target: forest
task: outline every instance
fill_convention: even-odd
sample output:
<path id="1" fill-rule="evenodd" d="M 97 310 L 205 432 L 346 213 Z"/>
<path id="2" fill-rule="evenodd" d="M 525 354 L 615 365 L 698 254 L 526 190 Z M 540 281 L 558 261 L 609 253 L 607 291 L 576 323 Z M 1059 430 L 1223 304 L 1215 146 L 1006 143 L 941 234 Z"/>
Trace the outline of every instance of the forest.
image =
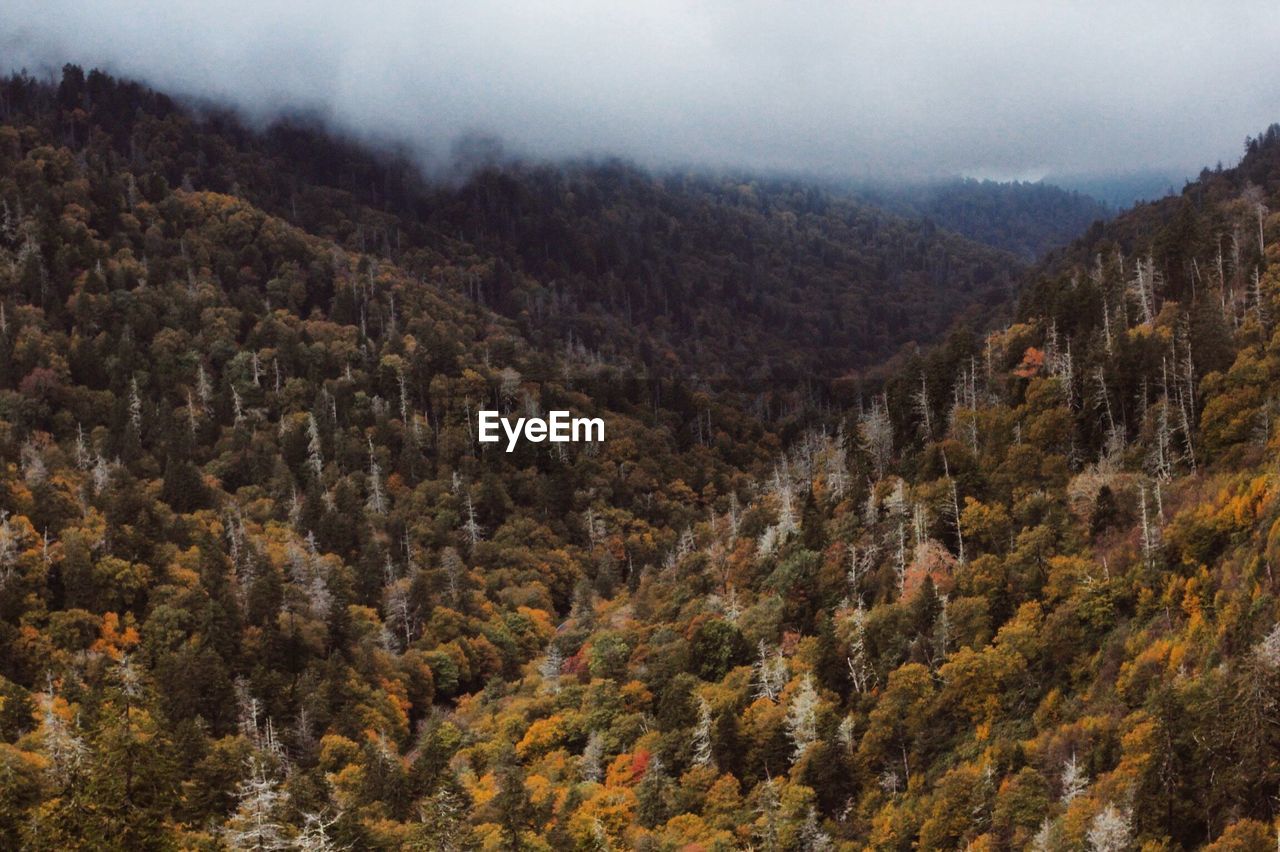
<path id="1" fill-rule="evenodd" d="M 912 184 L 874 184 L 866 187 L 850 186 L 851 190 L 873 204 L 913 219 L 927 219 L 946 229 L 978 242 L 1005 250 L 1029 263 L 1037 260 L 1049 251 L 1066 245 L 1098 221 L 1109 219 L 1113 211 L 1105 204 L 1088 196 L 1042 182 L 1016 181 L 1005 183 L 988 180 L 963 179 Z"/>
<path id="2" fill-rule="evenodd" d="M 183 103 L 130 81 L 68 65 L 58 83 L 18 74 L 0 81 L 0 849 L 31 850 L 1252 850 L 1275 848 L 1280 777 L 1280 471 L 1280 336 L 1280 125 L 1247 140 L 1238 166 L 1206 170 L 1179 194 L 1096 221 L 1036 261 L 924 218 L 800 182 L 652 173 L 624 163 L 487 163 L 457 182 L 422 177 L 407 153 L 373 149 L 296 118 L 257 128 L 218 108 Z M 558 409 L 605 421 L 605 442 L 502 447 L 477 440 L 478 410 L 533 417 Z M 977 201 L 998 232 L 1026 234 L 1037 195 Z M 1048 246 L 1064 212 L 1052 202 L 1035 239 Z"/>

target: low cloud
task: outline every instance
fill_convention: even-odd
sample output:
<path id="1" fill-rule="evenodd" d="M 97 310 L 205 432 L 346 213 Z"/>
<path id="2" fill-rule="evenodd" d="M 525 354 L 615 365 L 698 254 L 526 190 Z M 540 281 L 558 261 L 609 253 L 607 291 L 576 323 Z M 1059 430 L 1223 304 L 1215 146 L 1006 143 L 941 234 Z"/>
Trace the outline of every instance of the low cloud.
<path id="1" fill-rule="evenodd" d="M 7 0 L 0 12 L 0 50 L 12 67 L 40 71 L 70 61 L 138 78 L 169 91 L 228 101 L 259 117 L 287 107 L 316 110 L 355 134 L 406 142 L 425 153 L 442 157 L 464 133 L 496 134 L 514 152 L 540 157 L 618 154 L 646 163 L 779 169 L 858 177 L 927 177 L 952 174 L 1010 177 L 1158 169 L 1183 174 L 1238 157 L 1244 136 L 1280 119 L 1280 95 L 1271 58 L 1280 38 L 1280 17 L 1273 2 L 1199 3 L 854 2 L 715 0 L 708 2 L 430 2 L 300 3 L 275 0 L 153 3 L 140 0 Z"/>

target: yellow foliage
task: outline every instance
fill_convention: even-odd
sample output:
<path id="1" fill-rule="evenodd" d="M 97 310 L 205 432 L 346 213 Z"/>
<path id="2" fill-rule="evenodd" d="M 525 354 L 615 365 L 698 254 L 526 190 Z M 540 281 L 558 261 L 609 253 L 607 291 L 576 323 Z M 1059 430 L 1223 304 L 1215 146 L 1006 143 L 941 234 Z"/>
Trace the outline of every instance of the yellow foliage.
<path id="1" fill-rule="evenodd" d="M 114 660 L 118 660 L 140 642 L 140 636 L 135 626 L 132 613 L 126 614 L 123 630 L 121 627 L 121 620 L 119 614 L 114 612 L 106 612 L 103 617 L 100 632 L 100 637 L 89 650 L 104 654 Z"/>
<path id="2" fill-rule="evenodd" d="M 628 712 L 644 712 L 649 708 L 653 700 L 653 695 L 642 681 L 632 680 L 622 686 L 618 691 Z"/>
<path id="3" fill-rule="evenodd" d="M 738 847 L 735 837 L 727 830 L 711 828 L 698 816 L 691 814 L 681 814 L 670 819 L 657 833 L 663 848 L 673 849 L 682 852 L 727 852 Z"/>
<path id="4" fill-rule="evenodd" d="M 610 840 L 622 848 L 630 846 L 625 841 L 626 835 L 634 820 L 636 797 L 631 788 L 607 786 L 598 789 L 574 813 L 569 823 L 570 833 L 578 843 L 586 847 L 594 837 L 597 823 L 602 827 Z"/>
<path id="5" fill-rule="evenodd" d="M 1164 676 L 1176 673 L 1186 659 L 1186 650 L 1185 646 L 1165 638 L 1160 638 L 1144 643 L 1142 648 L 1133 659 L 1126 662 L 1121 666 L 1116 683 L 1117 693 L 1127 700 L 1136 701 L 1141 699 L 1150 685 Z"/>
<path id="6" fill-rule="evenodd" d="M 472 800 L 474 807 L 478 809 L 489 803 L 497 795 L 498 789 L 495 775 L 491 772 L 473 780 L 470 784 L 465 784 L 468 793 Z"/>
<path id="7" fill-rule="evenodd" d="M 1218 839 L 1205 847 L 1205 852 L 1272 852 L 1276 847 L 1276 830 L 1273 826 L 1254 820 L 1245 818 L 1231 824 Z"/>
<path id="8" fill-rule="evenodd" d="M 331 733 L 325 735 L 321 738 L 319 764 L 323 771 L 332 772 L 358 760 L 360 749 L 358 744 L 346 737 Z"/>
<path id="9" fill-rule="evenodd" d="M 365 771 L 359 764 L 352 763 L 346 765 L 336 772 L 329 773 L 326 777 L 332 788 L 335 802 L 344 809 L 355 807 L 359 800 L 360 791 L 364 785 Z"/>
<path id="10" fill-rule="evenodd" d="M 549 717 L 537 720 L 530 725 L 522 738 L 516 745 L 516 753 L 524 761 L 564 744 L 570 733 L 566 720 L 562 715 L 556 714 Z"/>

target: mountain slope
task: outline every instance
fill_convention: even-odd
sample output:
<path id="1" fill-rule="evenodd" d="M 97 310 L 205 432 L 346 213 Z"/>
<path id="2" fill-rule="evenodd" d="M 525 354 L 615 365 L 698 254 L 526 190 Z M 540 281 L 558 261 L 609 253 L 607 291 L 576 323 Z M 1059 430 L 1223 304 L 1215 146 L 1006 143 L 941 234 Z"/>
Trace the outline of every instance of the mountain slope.
<path id="1" fill-rule="evenodd" d="M 880 360 L 908 342 L 933 340 L 961 315 L 977 316 L 1005 304 L 1018 265 L 1002 253 L 809 187 L 789 183 L 689 177 L 652 178 L 625 165 L 574 168 L 523 168 L 478 173 L 453 196 L 436 205 L 432 220 L 440 232 L 464 234 L 480 250 L 533 281 L 494 282 L 483 294 L 501 312 L 523 318 L 530 334 L 548 341 L 570 333 L 590 347 L 638 353 L 647 364 L 659 360 L 652 347 L 668 349 L 715 385 L 755 389 L 833 375 Z"/>
<path id="2" fill-rule="evenodd" d="M 258 134 L 216 108 L 197 112 L 99 73 L 69 68 L 56 93 L 23 78 L 10 81 L 5 97 L 12 120 L 35 123 L 75 149 L 96 132 L 97 151 L 111 151 L 104 166 L 134 168 L 144 197 L 178 186 L 237 195 L 307 231 L 390 261 L 427 282 L 441 283 L 518 321 L 524 333 L 543 347 L 581 346 L 604 357 L 641 360 L 650 370 L 680 369 L 714 385 L 758 391 L 789 388 L 877 362 L 906 344 L 933 340 L 960 316 L 984 317 L 1008 302 L 1021 264 L 1004 253 L 809 186 L 786 182 L 651 175 L 621 163 L 550 166 L 511 164 L 483 167 L 455 185 L 427 184 L 404 154 L 378 153 L 333 137 L 305 119 L 281 120 Z"/>
<path id="3" fill-rule="evenodd" d="M 836 271 L 783 293 L 822 301 L 855 265 L 823 230 L 869 228 L 873 258 L 932 245 L 929 266 L 960 244 L 819 195 L 773 207 L 780 194 L 708 182 L 672 187 L 622 168 L 488 170 L 457 189 L 431 188 L 387 159 L 310 130 L 252 133 L 217 115 L 200 120 L 155 93 L 71 69 L 58 91 L 18 77 L 5 85 L 0 162 L 0 847 L 39 849 L 643 849 L 1270 848 L 1279 775 L 1280 606 L 1273 569 L 1280 532 L 1275 389 L 1279 383 L 1280 130 L 1264 132 L 1235 169 L 1207 173 L 1182 194 L 1098 225 L 1027 273 L 1013 324 L 988 332 L 964 331 L 859 374 L 861 395 L 845 410 L 783 380 L 832 356 L 799 348 L 805 334 L 713 292 L 683 294 L 705 326 L 678 337 L 679 307 L 624 308 L 652 259 L 675 267 L 665 286 L 739 262 L 785 284 L 784 269 Z M 523 444 L 512 454 L 474 439 L 478 408 L 524 415 L 561 408 L 606 419 L 602 445 Z M 738 326 L 774 349 L 749 365 L 769 380 L 716 389 L 692 381 L 726 367 Z M 817 238 L 785 237 L 810 215 Z M 607 330 L 617 347 L 581 342 Z"/>
<path id="4" fill-rule="evenodd" d="M 142 156 L 131 167 L 101 130 L 85 124 L 66 132 L 85 141 L 61 147 L 47 125 L 0 125 L 0 582 L 4 787 L 0 845 L 17 848 L 152 848 L 266 842 L 259 816 L 281 837 L 298 835 L 313 816 L 348 844 L 369 849 L 392 841 L 364 823 L 363 800 L 402 824 L 391 835 L 406 841 L 436 827 L 416 822 L 417 799 L 471 797 L 432 755 L 422 758 L 395 805 L 362 769 L 337 800 L 326 774 L 347 747 L 371 757 L 412 754 L 455 699 L 518 673 L 542 649 L 570 604 L 632 584 L 710 505 L 728 506 L 744 475 L 778 440 L 759 423 L 666 379 L 570 352 L 562 356 L 532 348 L 510 323 L 446 287 L 429 287 L 393 264 L 311 235 L 233 195 L 166 187 Z M 598 446 L 526 445 L 511 455 L 475 442 L 476 408 L 529 414 L 560 407 L 606 419 L 608 442 Z M 599 525 L 626 553 L 611 562 L 593 548 Z M 286 804 L 265 818 L 253 790 Z"/>
<path id="5" fill-rule="evenodd" d="M 911 218 L 926 218 L 943 228 L 975 241 L 1007 251 L 1029 262 L 1037 260 L 1048 251 L 1069 243 L 1096 221 L 1108 219 L 1113 212 L 1094 198 L 1042 182 L 1005 182 L 966 179 L 919 185 L 875 187 L 857 191 L 860 196 L 877 205 Z"/>

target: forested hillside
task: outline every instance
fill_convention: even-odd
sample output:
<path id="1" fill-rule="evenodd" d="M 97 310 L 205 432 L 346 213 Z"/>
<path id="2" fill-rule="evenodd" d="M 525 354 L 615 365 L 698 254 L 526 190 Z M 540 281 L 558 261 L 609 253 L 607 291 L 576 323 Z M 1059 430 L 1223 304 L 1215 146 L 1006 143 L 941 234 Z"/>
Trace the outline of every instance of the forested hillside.
<path id="1" fill-rule="evenodd" d="M 882 360 L 907 342 L 934 340 L 961 316 L 982 317 L 1005 306 L 1019 265 L 1011 256 L 942 231 L 926 222 L 906 220 L 815 188 L 781 181 L 746 181 L 680 176 L 653 178 L 619 163 L 592 167 L 541 167 L 479 172 L 460 191 L 441 201 L 431 219 L 442 233 L 462 233 L 486 256 L 497 257 L 499 274 L 479 297 L 500 312 L 520 319 L 529 336 L 546 344 L 569 335 L 590 347 L 623 353 L 653 368 L 669 357 L 717 387 L 755 390 L 835 375 Z"/>
<path id="2" fill-rule="evenodd" d="M 1280 300 L 1280 128 L 1253 139 L 1239 168 L 1206 173 L 1180 196 L 1122 214 L 1026 273 L 1009 322 L 973 323 L 873 370 L 874 361 L 1015 283 L 1012 260 L 957 238 L 801 188 L 647 177 L 624 166 L 491 168 L 452 188 L 430 185 L 402 162 L 294 125 L 257 132 L 101 74 L 69 69 L 60 88 L 13 77 L 0 94 L 0 849 L 1273 849 L 1280 783 L 1280 613 L 1274 569 L 1280 537 L 1276 428 Z M 523 444 L 513 453 L 475 441 L 478 408 L 530 414 L 561 408 L 605 418 L 603 444 Z M 904 331 L 892 315 L 910 296 L 933 307 Z"/>
<path id="3" fill-rule="evenodd" d="M 1067 245 L 1097 221 L 1109 218 L 1112 212 L 1102 203 L 1086 195 L 1041 182 L 1000 182 L 985 180 L 964 179 L 917 185 L 887 186 L 860 189 L 857 193 L 871 202 L 905 216 L 928 219 L 940 227 L 986 245 L 998 247 L 1028 261 L 1038 260 L 1049 250 Z"/>
<path id="4" fill-rule="evenodd" d="M 144 194 L 160 186 L 233 194 L 315 235 L 331 238 L 347 249 L 394 262 L 410 276 L 443 285 L 517 322 L 523 334 L 545 349 L 572 347 L 643 363 L 646 369 L 695 375 L 714 386 L 760 391 L 873 364 L 909 342 L 933 340 L 961 314 L 984 316 L 1007 303 L 1020 266 L 1011 255 L 803 184 L 680 175 L 654 176 L 619 162 L 557 166 L 490 163 L 455 184 L 427 183 L 404 153 L 371 151 L 329 135 L 305 119 L 282 120 L 259 134 L 215 107 L 193 111 L 144 88 L 73 68 L 56 90 L 19 77 L 8 83 L 3 106 L 13 123 L 34 122 L 73 150 L 89 147 L 138 172 Z"/>

